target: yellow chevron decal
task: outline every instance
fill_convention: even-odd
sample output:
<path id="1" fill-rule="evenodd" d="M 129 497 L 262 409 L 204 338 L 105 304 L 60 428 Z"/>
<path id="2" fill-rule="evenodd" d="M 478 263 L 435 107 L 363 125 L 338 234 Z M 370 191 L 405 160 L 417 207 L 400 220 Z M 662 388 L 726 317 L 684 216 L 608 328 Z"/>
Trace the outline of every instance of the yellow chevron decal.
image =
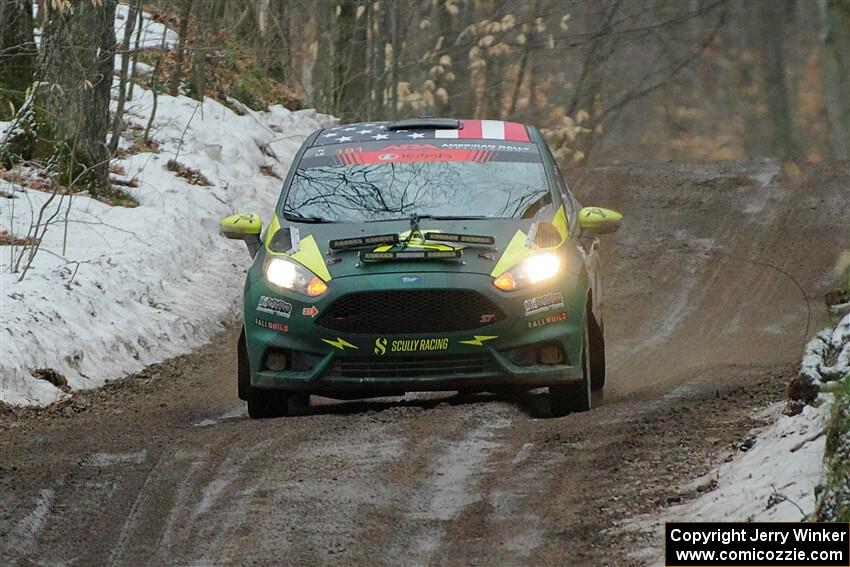
<path id="1" fill-rule="evenodd" d="M 277 215 L 275 214 L 272 219 L 267 230 L 265 241 L 265 244 L 268 250 L 269 243 L 274 235 L 281 227 L 279 219 Z"/>
<path id="2" fill-rule="evenodd" d="M 565 209 L 563 205 L 561 205 L 555 215 L 551 222 L 560 234 L 561 240 L 557 246 L 560 246 L 567 238 L 569 232 Z"/>
<path id="3" fill-rule="evenodd" d="M 299 250 L 290 256 L 294 260 L 300 263 L 309 269 L 325 282 L 331 281 L 331 276 L 328 270 L 322 254 L 313 236 L 309 235 L 300 240 L 299 245 Z"/>
<path id="4" fill-rule="evenodd" d="M 481 336 L 475 335 L 473 339 L 464 341 L 458 341 L 462 344 L 465 344 L 479 346 L 483 346 L 483 342 L 498 338 L 498 336 Z"/>
<path id="5" fill-rule="evenodd" d="M 341 338 L 337 337 L 337 340 L 322 339 L 322 341 L 341 350 L 345 350 L 347 348 L 358 349 L 358 347 L 345 340 Z"/>
<path id="6" fill-rule="evenodd" d="M 498 276 L 532 254 L 532 249 L 526 247 L 527 234 L 519 229 L 514 235 L 491 273 L 494 278 Z"/>
<path id="7" fill-rule="evenodd" d="M 313 236 L 308 235 L 298 241 L 298 250 L 294 253 L 288 256 L 293 260 L 301 264 L 310 270 L 326 283 L 332 279 L 322 254 Z M 268 254 L 274 256 L 287 256 L 287 254 L 274 252 L 269 249 L 269 243 L 276 232 L 281 229 L 280 222 L 276 214 L 270 224 L 266 235 L 265 246 Z"/>

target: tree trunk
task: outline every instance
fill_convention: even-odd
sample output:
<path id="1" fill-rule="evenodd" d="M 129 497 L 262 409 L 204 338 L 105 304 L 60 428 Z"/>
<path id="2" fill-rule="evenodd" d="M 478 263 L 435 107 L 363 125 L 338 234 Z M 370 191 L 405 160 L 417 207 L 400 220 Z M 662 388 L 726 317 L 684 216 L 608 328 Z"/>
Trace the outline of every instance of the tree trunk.
<path id="1" fill-rule="evenodd" d="M 196 40 L 193 46 L 191 57 L 192 64 L 191 75 L 191 94 L 198 100 L 202 102 L 205 96 L 207 84 L 206 79 L 207 57 L 210 49 L 213 2 L 209 0 L 195 0 L 194 7 L 196 25 L 195 36 Z"/>
<path id="2" fill-rule="evenodd" d="M 449 4 L 443 4 L 440 8 L 438 21 L 440 30 L 444 38 L 443 44 L 451 60 L 451 81 L 447 77 L 444 82 L 448 97 L 447 102 L 441 110 L 441 114 L 461 118 L 473 116 L 475 108 L 475 94 L 472 87 L 469 60 L 469 50 L 474 46 L 475 35 L 466 29 L 474 22 L 474 7 L 471 0 L 462 0 L 454 5 L 457 7 L 457 13 L 453 15 L 449 10 Z"/>
<path id="3" fill-rule="evenodd" d="M 334 73 L 336 57 L 336 47 L 335 34 L 337 17 L 336 12 L 336 3 L 329 1 L 318 1 L 316 22 L 317 28 L 317 48 L 312 73 L 313 94 L 311 104 L 324 112 L 333 113 L 334 93 Z"/>
<path id="4" fill-rule="evenodd" d="M 33 34 L 32 4 L 30 0 L 0 0 L 0 119 L 9 119 L 22 104 L 27 90 L 32 81 L 37 52 Z M 10 109 L 8 101 L 14 105 L 15 110 Z"/>
<path id="5" fill-rule="evenodd" d="M 137 0 L 137 8 L 136 8 L 138 16 L 135 45 L 132 53 L 131 72 L 131 79 L 126 99 L 127 101 L 131 101 L 133 98 L 134 86 L 138 79 L 137 72 L 137 68 L 138 56 L 141 50 L 141 37 L 143 33 L 143 19 L 142 0 Z"/>
<path id="6" fill-rule="evenodd" d="M 128 6 L 128 12 L 123 33 L 123 38 L 121 46 L 121 67 L 119 77 L 119 86 L 117 96 L 116 112 L 113 118 L 112 132 L 109 144 L 109 149 L 110 155 L 114 155 L 117 150 L 119 140 L 123 124 L 123 116 L 126 98 L 126 85 L 130 60 L 132 53 L 130 46 L 138 12 L 139 1 L 132 1 Z"/>
<path id="7" fill-rule="evenodd" d="M 390 91 L 390 105 L 389 118 L 394 121 L 398 115 L 399 60 L 401 53 L 401 42 L 400 20 L 401 16 L 399 6 L 401 2 L 392 2 L 390 10 L 390 18 L 392 49 L 392 57 Z"/>
<path id="8" fill-rule="evenodd" d="M 68 4 L 46 3 L 47 15 L 43 31 L 40 73 L 43 84 L 36 96 L 36 106 L 39 140 L 36 157 L 51 158 L 57 166 L 62 182 L 77 189 L 87 189 L 95 193 L 109 190 L 108 173 L 109 153 L 105 143 L 109 124 L 109 104 L 114 60 L 115 38 L 114 27 L 116 0 L 100 0 L 97 4 L 87 0 L 73 0 Z"/>
<path id="9" fill-rule="evenodd" d="M 180 6 L 180 22 L 178 32 L 178 42 L 175 54 L 175 68 L 170 80 L 169 89 L 169 94 L 176 97 L 179 93 L 179 88 L 182 78 L 183 66 L 185 55 L 185 47 L 188 31 L 188 27 L 192 4 L 192 0 L 182 0 Z"/>
<path id="10" fill-rule="evenodd" d="M 823 46 L 821 57 L 821 78 L 824 103 L 829 124 L 829 138 L 830 158 L 835 159 L 850 159 L 850 2 L 843 0 L 819 0 Z"/>
<path id="11" fill-rule="evenodd" d="M 767 107 L 768 150 L 771 156 L 783 158 L 793 157 L 796 153 L 790 104 L 785 71 L 783 22 L 781 13 L 773 2 L 758 2 L 753 4 L 758 14 L 758 47 L 763 65 L 763 90 Z"/>
<path id="12" fill-rule="evenodd" d="M 342 0 L 339 5 L 339 14 L 337 22 L 336 55 L 334 70 L 333 104 L 334 112 L 346 120 L 357 119 L 367 95 L 366 90 L 366 61 L 368 56 L 366 50 L 367 29 L 366 18 L 362 15 L 358 18 L 359 9 L 363 5 L 357 0 Z"/>

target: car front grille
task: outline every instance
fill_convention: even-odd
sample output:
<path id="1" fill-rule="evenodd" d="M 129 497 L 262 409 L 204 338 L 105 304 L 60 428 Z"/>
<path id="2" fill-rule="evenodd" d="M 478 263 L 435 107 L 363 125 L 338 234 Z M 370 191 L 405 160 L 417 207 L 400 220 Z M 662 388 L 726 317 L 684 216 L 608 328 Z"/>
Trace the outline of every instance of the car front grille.
<path id="1" fill-rule="evenodd" d="M 316 322 L 319 326 L 342 333 L 369 334 L 379 335 L 390 334 L 415 334 L 465 331 L 480 328 L 504 319 L 504 315 L 492 301 L 476 291 L 464 289 L 395 290 L 358 292 L 346 295 L 338 299 L 322 312 Z"/>
<path id="2" fill-rule="evenodd" d="M 485 353 L 470 355 L 446 355 L 382 358 L 356 357 L 337 357 L 329 372 L 329 376 L 356 378 L 411 378 L 433 376 L 452 377 L 487 372 L 496 372 L 496 367 L 490 355 Z"/>

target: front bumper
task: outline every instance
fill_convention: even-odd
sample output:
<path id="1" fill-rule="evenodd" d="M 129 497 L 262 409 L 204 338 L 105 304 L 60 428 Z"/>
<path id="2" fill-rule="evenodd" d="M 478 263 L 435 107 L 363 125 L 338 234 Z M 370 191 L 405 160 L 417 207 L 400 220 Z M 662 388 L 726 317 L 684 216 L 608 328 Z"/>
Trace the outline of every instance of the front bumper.
<path id="1" fill-rule="evenodd" d="M 269 327 L 267 314 L 256 311 L 260 297 L 278 293 L 258 278 L 245 294 L 245 324 L 252 386 L 267 389 L 303 391 L 319 394 L 351 393 L 370 394 L 497 388 L 501 386 L 543 387 L 582 379 L 581 354 L 587 284 L 572 274 L 533 290 L 506 293 L 495 289 L 489 276 L 478 274 L 423 273 L 414 285 L 423 289 L 473 289 L 488 297 L 505 314 L 505 318 L 495 323 L 462 332 L 405 335 L 341 334 L 315 324 L 315 313 L 327 308 L 338 298 L 365 289 L 398 289 L 400 273 L 365 277 L 355 276 L 334 279 L 329 292 L 318 301 L 288 296 L 284 299 L 292 305 L 290 316 Z M 516 354 L 535 350 L 543 345 L 558 347 L 562 355 L 561 360 L 553 365 L 517 360 Z M 524 302 L 527 298 L 556 293 L 563 295 L 563 305 L 526 316 Z M 287 369 L 271 371 L 266 364 L 269 353 L 280 353 L 287 357 Z"/>

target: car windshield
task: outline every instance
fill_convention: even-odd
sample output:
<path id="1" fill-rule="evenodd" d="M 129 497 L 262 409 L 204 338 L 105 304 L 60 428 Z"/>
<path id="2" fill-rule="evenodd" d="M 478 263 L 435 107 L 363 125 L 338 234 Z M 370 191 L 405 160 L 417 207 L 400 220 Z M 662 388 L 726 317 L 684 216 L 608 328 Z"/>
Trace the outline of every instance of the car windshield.
<path id="1" fill-rule="evenodd" d="M 437 143 L 421 145 L 359 144 L 355 149 L 345 145 L 312 148 L 305 154 L 296 170 L 282 210 L 286 217 L 295 220 L 299 217 L 316 221 L 321 219 L 339 222 L 363 222 L 405 218 L 415 215 L 422 217 L 467 217 L 532 218 L 552 200 L 538 150 L 534 144 Z"/>

